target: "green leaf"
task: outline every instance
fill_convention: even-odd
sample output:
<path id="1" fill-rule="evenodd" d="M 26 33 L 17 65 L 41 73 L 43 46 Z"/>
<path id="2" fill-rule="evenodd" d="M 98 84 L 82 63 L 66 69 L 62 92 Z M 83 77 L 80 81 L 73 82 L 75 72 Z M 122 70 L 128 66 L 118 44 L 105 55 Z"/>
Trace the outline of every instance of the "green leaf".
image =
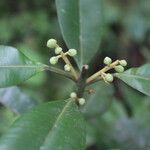
<path id="1" fill-rule="evenodd" d="M 143 66 L 138 68 L 132 68 L 128 70 L 123 73 L 116 73 L 115 76 L 123 81 L 127 84 L 134 88 L 135 89 L 149 96 L 150 96 L 150 64 L 147 64 Z"/>
<path id="2" fill-rule="evenodd" d="M 102 24 L 102 9 L 101 0 L 56 0 L 56 4 L 58 16 L 59 21 L 64 40 L 69 48 L 74 48 L 78 50 L 78 61 L 80 66 L 84 64 L 87 64 L 97 51 L 98 50 L 101 38 Z"/>
<path id="3" fill-rule="evenodd" d="M 107 84 L 102 81 L 103 82 L 98 82 L 94 84 L 87 88 L 90 89 L 92 89 L 96 92 L 92 94 L 87 96 L 87 102 L 84 108 L 83 107 L 83 112 L 86 116 L 92 118 L 90 117 L 94 117 L 98 115 L 99 115 L 99 116 L 104 113 L 110 108 L 112 101 L 113 93 L 113 89 L 111 85 Z"/>
<path id="4" fill-rule="evenodd" d="M 0 103 L 4 105 L 4 106 L 8 108 L 12 111 L 18 114 L 21 114 L 25 112 L 38 104 L 38 102 L 32 99 L 24 93 L 17 87 L 11 87 L 7 88 L 4 88 L 0 89 Z"/>
<path id="5" fill-rule="evenodd" d="M 6 133 L 10 126 L 16 118 L 16 117 L 9 109 L 2 107 L 0 109 L 0 137 L 5 133 Z"/>
<path id="6" fill-rule="evenodd" d="M 27 58 L 24 54 L 20 52 L 16 49 L 12 47 L 6 46 L 0 46 L 0 88 L 18 84 L 28 79 L 37 73 L 44 70 L 44 66 L 45 65 L 34 62 Z"/>
<path id="7" fill-rule="evenodd" d="M 66 101 L 58 101 L 46 103 L 39 106 L 34 109 L 21 117 L 20 119 L 16 121 L 7 133 L 0 141 L 0 149 L 5 150 L 84 150 L 85 146 L 85 124 L 84 120 L 75 103 L 73 100 L 70 99 Z"/>

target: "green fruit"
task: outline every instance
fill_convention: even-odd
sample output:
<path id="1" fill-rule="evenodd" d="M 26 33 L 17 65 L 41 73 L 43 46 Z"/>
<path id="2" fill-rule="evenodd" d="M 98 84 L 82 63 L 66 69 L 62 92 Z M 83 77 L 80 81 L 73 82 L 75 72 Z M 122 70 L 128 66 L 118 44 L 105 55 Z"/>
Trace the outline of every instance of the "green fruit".
<path id="1" fill-rule="evenodd" d="M 120 65 L 116 66 L 114 68 L 116 72 L 120 73 L 124 72 L 124 67 Z"/>
<path id="2" fill-rule="evenodd" d="M 127 61 L 125 60 L 120 60 L 119 62 L 121 66 L 127 66 Z"/>
<path id="3" fill-rule="evenodd" d="M 109 73 L 105 75 L 105 80 L 108 82 L 112 82 L 113 80 L 113 76 Z"/>
<path id="4" fill-rule="evenodd" d="M 55 54 L 60 54 L 62 52 L 62 48 L 60 47 L 56 47 L 55 52 Z"/>
<path id="5" fill-rule="evenodd" d="M 77 94 L 74 92 L 73 91 L 70 95 L 71 98 L 77 98 Z"/>
<path id="6" fill-rule="evenodd" d="M 103 63 L 104 61 L 104 64 L 108 65 L 112 63 L 112 59 L 108 57 L 105 57 Z"/>
<path id="7" fill-rule="evenodd" d="M 47 42 L 47 47 L 52 48 L 58 47 L 57 46 L 57 41 L 54 39 L 49 39 Z"/>
<path id="8" fill-rule="evenodd" d="M 69 49 L 68 51 L 68 55 L 71 56 L 75 56 L 77 54 L 77 50 L 73 49 Z"/>
<path id="9" fill-rule="evenodd" d="M 64 67 L 64 70 L 69 72 L 71 69 L 70 65 L 66 64 Z"/>
<path id="10" fill-rule="evenodd" d="M 56 57 L 51 57 L 49 61 L 50 61 L 50 64 L 54 65 L 58 62 L 58 58 Z"/>
<path id="11" fill-rule="evenodd" d="M 85 103 L 85 99 L 84 98 L 80 98 L 78 99 L 79 105 L 84 105 Z"/>

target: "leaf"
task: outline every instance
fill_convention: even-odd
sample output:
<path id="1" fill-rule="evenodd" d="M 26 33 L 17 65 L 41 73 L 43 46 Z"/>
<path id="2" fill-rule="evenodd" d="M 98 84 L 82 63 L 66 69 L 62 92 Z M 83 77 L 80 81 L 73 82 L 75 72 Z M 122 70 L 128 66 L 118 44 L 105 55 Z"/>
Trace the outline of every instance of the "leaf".
<path id="1" fill-rule="evenodd" d="M 16 117 L 9 109 L 2 107 L 0 109 L 0 138 L 6 131 L 7 133 L 7 129 L 8 130 L 10 126 L 16 118 Z"/>
<path id="2" fill-rule="evenodd" d="M 102 9 L 101 0 L 56 0 L 56 4 L 58 17 L 60 26 L 63 36 L 64 39 L 66 43 L 69 48 L 74 48 L 78 50 L 78 61 L 80 66 L 84 65 L 82 64 L 87 64 L 97 51 L 98 50 L 101 38 L 102 24 Z"/>
<path id="3" fill-rule="evenodd" d="M 127 84 L 134 88 L 135 89 L 149 96 L 150 96 L 150 64 L 147 64 L 143 66 L 138 68 L 132 68 L 128 70 L 123 73 L 116 73 L 115 76 L 123 81 Z"/>
<path id="4" fill-rule="evenodd" d="M 24 93 L 17 87 L 10 87 L 8 88 L 4 88 L 0 89 L 0 103 L 1 103 L 6 107 L 7 107 L 14 112 L 18 114 L 21 114 L 25 112 L 38 104 L 37 101 L 35 101 L 28 96 Z"/>
<path id="5" fill-rule="evenodd" d="M 34 62 L 27 58 L 24 54 L 20 52 L 16 49 L 12 47 L 6 46 L 0 46 L 0 88 L 18 84 L 28 79 L 37 73 L 44 70 L 44 66 L 45 65 Z"/>
<path id="6" fill-rule="evenodd" d="M 76 105 L 73 100 L 68 99 L 70 100 L 64 101 L 58 101 L 46 103 L 39 106 L 34 109 L 21 117 L 20 119 L 15 122 L 6 135 L 1 138 L 0 143 L 0 149 L 5 150 L 84 150 L 85 146 L 85 123 L 83 118 Z"/>
<path id="7" fill-rule="evenodd" d="M 92 85 L 93 86 L 88 87 L 88 89 L 92 89 L 96 92 L 92 94 L 87 96 L 87 102 L 84 108 L 83 109 L 83 113 L 87 116 L 91 118 L 96 116 L 99 115 L 99 116 L 104 113 L 108 110 L 112 102 L 113 93 L 113 89 L 112 86 L 107 84 L 103 82 L 98 82 Z"/>

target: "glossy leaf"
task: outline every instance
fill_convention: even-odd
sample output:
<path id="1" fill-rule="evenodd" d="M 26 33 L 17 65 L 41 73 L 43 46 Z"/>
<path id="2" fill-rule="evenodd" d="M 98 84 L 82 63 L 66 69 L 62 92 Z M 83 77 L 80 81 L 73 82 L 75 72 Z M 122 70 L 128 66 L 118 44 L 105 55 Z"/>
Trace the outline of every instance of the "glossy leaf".
<path id="1" fill-rule="evenodd" d="M 34 62 L 27 58 L 24 54 L 20 52 L 16 49 L 12 47 L 6 46 L 0 46 L 0 87 L 5 87 L 18 84 L 28 79 L 37 73 L 44 70 L 44 66 L 45 65 Z"/>
<path id="2" fill-rule="evenodd" d="M 71 100 L 66 100 L 68 101 L 58 101 L 47 103 L 41 105 L 24 115 L 18 120 L 17 120 L 5 136 L 4 135 L 0 141 L 0 149 L 5 150 L 60 150 L 84 150 L 85 142 L 85 124 L 84 120 L 75 103 Z"/>
<path id="3" fill-rule="evenodd" d="M 8 88 L 1 88 L 0 91 L 0 103 L 4 105 L 4 106 L 8 108 L 12 111 L 18 114 L 21 114 L 25 112 L 38 104 L 37 101 L 36 101 L 32 99 L 24 93 L 17 87 L 10 87 Z"/>
<path id="4" fill-rule="evenodd" d="M 116 73 L 115 76 L 123 81 L 130 86 L 139 91 L 149 96 L 150 96 L 150 64 L 147 64 L 143 66 L 138 68 L 132 68 L 128 70 L 123 73 Z"/>
<path id="5" fill-rule="evenodd" d="M 100 42 L 101 38 L 102 18 L 102 9 L 101 0 L 56 0 L 56 4 L 59 22 L 64 39 L 66 42 L 68 46 L 68 48 L 74 48 L 78 50 L 78 61 L 80 65 L 80 66 L 89 62 L 90 60 L 94 55 L 98 49 Z"/>

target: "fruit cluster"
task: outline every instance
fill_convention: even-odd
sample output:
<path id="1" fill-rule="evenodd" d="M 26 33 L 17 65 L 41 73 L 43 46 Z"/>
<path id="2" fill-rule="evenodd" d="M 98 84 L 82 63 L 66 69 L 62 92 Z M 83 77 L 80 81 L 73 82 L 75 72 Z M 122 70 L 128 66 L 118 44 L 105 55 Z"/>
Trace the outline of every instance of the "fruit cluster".
<path id="1" fill-rule="evenodd" d="M 120 73 L 124 72 L 124 68 L 127 64 L 126 60 L 117 60 L 113 62 L 112 63 L 112 59 L 108 57 L 105 57 L 103 61 L 104 65 L 105 64 L 104 68 L 103 68 L 86 79 L 85 84 L 87 85 L 99 80 L 103 80 L 107 83 L 109 83 L 113 81 L 113 75 L 109 73 L 105 73 L 108 71 L 112 69 L 113 69 L 117 72 Z M 51 62 L 49 63 L 53 65 L 57 64 L 59 59 L 61 58 L 63 59 L 65 63 L 64 68 L 65 71 L 70 72 L 74 78 L 76 82 L 77 81 L 79 80 L 79 74 L 78 74 L 73 66 L 69 60 L 67 56 L 73 57 L 77 54 L 77 50 L 73 49 L 69 49 L 67 52 L 63 52 L 63 49 L 58 45 L 56 40 L 54 39 L 49 39 L 47 42 L 47 47 L 56 49 L 55 50 L 55 52 L 56 56 L 51 57 L 49 61 Z M 83 105 L 85 103 L 85 99 L 83 98 L 78 97 L 76 93 L 74 92 L 73 91 L 70 95 L 70 98 L 75 99 L 78 103 L 79 105 Z"/>
<path id="2" fill-rule="evenodd" d="M 58 56 L 54 56 L 50 58 L 50 64 L 54 65 L 57 64 L 58 60 L 61 58 L 63 58 L 65 60 L 66 64 L 64 67 L 64 70 L 67 71 L 71 71 L 71 68 L 70 63 L 69 65 L 66 61 L 66 56 L 68 55 L 72 57 L 74 57 L 77 53 L 78 52 L 74 49 L 70 49 L 66 52 L 64 53 L 61 47 L 58 45 L 56 40 L 54 39 L 49 39 L 47 43 L 47 47 L 51 48 L 55 48 L 55 54 Z"/>
<path id="3" fill-rule="evenodd" d="M 110 69 L 114 69 L 116 72 L 120 73 L 124 72 L 124 68 L 127 64 L 126 60 L 117 60 L 118 63 L 113 66 L 111 66 L 112 62 L 112 59 L 108 57 L 105 57 L 103 62 L 105 62 L 103 63 L 109 67 L 110 65 Z M 113 76 L 109 73 L 107 73 L 107 74 L 103 72 L 101 75 L 101 76 L 104 80 L 106 82 L 112 82 L 113 80 Z"/>
<path id="4" fill-rule="evenodd" d="M 83 98 L 78 98 L 76 93 L 74 92 L 73 91 L 70 95 L 70 98 L 75 99 L 77 99 L 79 105 L 84 105 L 85 103 L 85 99 Z"/>

